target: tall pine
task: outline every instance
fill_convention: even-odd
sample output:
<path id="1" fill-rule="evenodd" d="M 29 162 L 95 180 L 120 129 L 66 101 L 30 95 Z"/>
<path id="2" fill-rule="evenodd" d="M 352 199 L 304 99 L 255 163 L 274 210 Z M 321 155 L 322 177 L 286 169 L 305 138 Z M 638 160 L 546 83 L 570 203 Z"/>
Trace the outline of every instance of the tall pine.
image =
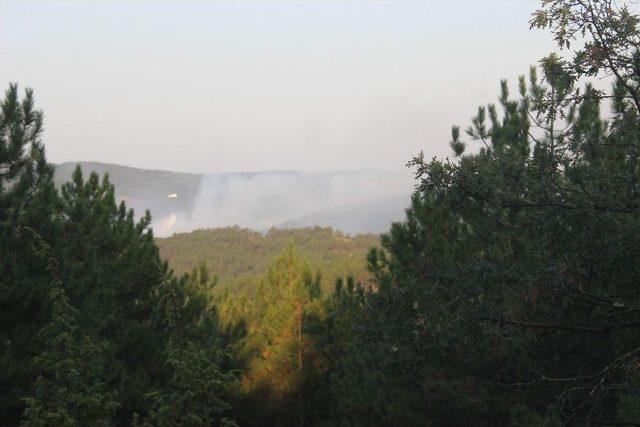
<path id="1" fill-rule="evenodd" d="M 45 343 L 43 352 L 36 358 L 35 363 L 38 367 L 38 374 L 35 383 L 33 395 L 24 399 L 26 404 L 22 425 L 38 427 L 101 425 L 111 425 L 112 417 L 118 405 L 114 393 L 107 390 L 104 383 L 104 353 L 107 347 L 107 343 L 95 344 L 92 339 L 79 333 L 75 317 L 77 312 L 70 304 L 59 277 L 58 263 L 52 252 L 51 247 L 31 228 L 23 228 L 19 231 L 27 236 L 34 242 L 34 253 L 38 254 L 52 278 L 49 300 L 51 304 L 51 319 L 39 334 Z"/>
<path id="2" fill-rule="evenodd" d="M 39 330 L 48 322 L 49 304 L 48 300 L 51 278 L 40 258 L 34 253 L 31 239 L 19 233 L 19 229 L 27 227 L 35 231 L 45 240 L 57 248 L 56 241 L 60 231 L 57 197 L 52 177 L 52 169 L 46 162 L 41 135 L 43 128 L 43 113 L 35 108 L 35 99 L 32 90 L 27 90 L 21 98 L 16 84 L 11 84 L 0 102 L 0 326 L 0 424 L 14 425 L 18 423 L 24 408 L 21 398 L 31 393 L 36 372 L 33 358 L 41 352 L 40 342 L 37 338 Z"/>

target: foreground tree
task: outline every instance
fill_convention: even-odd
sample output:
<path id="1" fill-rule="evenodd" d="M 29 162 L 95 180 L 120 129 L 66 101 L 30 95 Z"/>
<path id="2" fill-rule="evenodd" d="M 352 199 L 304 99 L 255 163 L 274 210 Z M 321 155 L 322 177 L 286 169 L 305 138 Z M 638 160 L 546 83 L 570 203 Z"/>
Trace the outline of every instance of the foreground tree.
<path id="1" fill-rule="evenodd" d="M 317 369 L 318 355 L 313 336 L 308 332 L 308 323 L 321 308 L 319 274 L 314 278 L 307 263 L 300 259 L 291 243 L 274 260 L 257 291 L 250 301 L 245 300 L 241 303 L 245 304 L 242 317 L 246 325 L 246 336 L 238 345 L 237 354 L 243 370 L 239 395 L 238 411 L 251 411 L 250 419 L 238 421 L 259 425 L 304 424 L 308 412 L 313 409 L 307 406 L 311 400 L 305 392 L 307 382 Z"/>
<path id="2" fill-rule="evenodd" d="M 18 232 L 33 243 L 33 254 L 39 257 L 52 279 L 50 295 L 51 309 L 51 320 L 39 333 L 45 341 L 44 352 L 36 358 L 39 374 L 35 382 L 33 397 L 25 398 L 26 406 L 22 424 L 30 426 L 66 426 L 89 425 L 108 425 L 117 405 L 113 393 L 105 391 L 103 382 L 103 355 L 106 344 L 96 345 L 88 336 L 79 336 L 75 318 L 76 311 L 69 303 L 60 280 L 59 265 L 50 247 L 35 230 L 27 227 L 21 227 Z"/>
<path id="3" fill-rule="evenodd" d="M 165 350 L 165 362 L 171 374 L 165 390 L 148 394 L 147 397 L 153 402 L 148 421 L 142 425 L 155 425 L 159 427 L 180 426 L 209 426 L 218 425 L 231 426 L 236 424 L 224 416 L 232 408 L 224 399 L 227 394 L 228 386 L 234 380 L 231 374 L 222 372 L 218 365 L 208 358 L 203 348 L 186 338 L 187 333 L 182 315 L 184 306 L 187 302 L 180 297 L 177 287 L 179 282 L 175 279 L 165 285 L 163 306 L 165 313 L 165 320 L 170 330 L 170 337 Z M 201 272 L 207 271 L 205 267 L 200 267 Z M 205 274 L 199 278 L 205 280 Z"/>
<path id="4" fill-rule="evenodd" d="M 380 289 L 370 296 L 363 323 L 368 329 L 361 339 L 364 348 L 379 355 L 372 360 L 385 374 L 377 384 L 396 384 L 400 398 L 387 402 L 383 415 L 415 425 L 436 420 L 441 424 L 480 423 L 488 424 L 637 423 L 640 398 L 638 378 L 640 307 L 640 266 L 635 261 L 640 255 L 640 129 L 638 95 L 640 76 L 637 15 L 611 1 L 545 1 L 532 20 L 534 26 L 551 27 L 562 46 L 569 46 L 573 36 L 584 35 L 587 44 L 566 60 L 556 54 L 541 60 L 542 81 L 535 70 L 519 81 L 519 98 L 512 99 L 506 82 L 502 82 L 498 106 L 481 107 L 465 134 L 480 147 L 468 155 L 458 127 L 453 127 L 451 146 L 458 160 L 426 160 L 420 155 L 411 162 L 421 182 L 405 223 L 394 225 L 383 241 L 384 251 L 371 253 L 370 262 Z M 614 86 L 610 92 L 597 90 L 580 79 L 602 73 L 610 74 Z M 601 118 L 600 110 L 606 100 L 612 109 L 608 121 Z"/>
<path id="5" fill-rule="evenodd" d="M 172 279 L 166 263 L 161 262 L 150 226 L 151 217 L 148 212 L 137 220 L 133 211 L 115 202 L 115 191 L 107 176 L 101 179 L 93 173 L 86 180 L 79 167 L 59 194 L 53 184 L 51 166 L 47 165 L 41 140 L 42 114 L 34 109 L 31 90 L 20 101 L 16 85 L 10 85 L 0 110 L 0 267 L 0 425 L 18 425 L 21 419 L 27 425 L 129 425 L 135 412 L 146 419 L 154 402 L 144 397 L 151 390 L 172 390 L 177 380 L 191 371 L 191 380 L 203 372 L 215 374 L 217 365 L 207 362 L 221 351 L 216 312 L 210 298 L 211 282 L 205 269 L 198 270 L 193 278 Z M 160 302 L 162 283 L 173 282 L 185 303 L 178 307 L 190 345 L 178 343 L 167 326 Z M 231 381 L 227 374 L 220 374 L 215 381 Z M 203 404 L 216 407 L 216 399 Z"/>
<path id="6" fill-rule="evenodd" d="M 51 284 L 51 277 L 42 261 L 33 251 L 33 242 L 24 232 L 22 236 L 18 230 L 29 228 L 48 241 L 52 241 L 59 231 L 60 222 L 56 215 L 58 208 L 51 167 L 46 163 L 43 145 L 40 138 L 43 126 L 42 112 L 35 109 L 33 92 L 29 90 L 20 98 L 17 85 L 10 86 L 0 104 L 0 322 L 0 384 L 12 386 L 2 388 L 0 395 L 0 423 L 16 425 L 19 421 L 25 406 L 21 399 L 31 393 L 32 384 L 30 379 L 35 377 L 36 367 L 31 361 L 41 350 L 37 332 L 48 322 L 49 305 L 47 298 Z"/>
<path id="7" fill-rule="evenodd" d="M 47 337 L 45 352 L 35 360 L 41 373 L 36 379 L 33 397 L 25 398 L 26 408 L 24 413 L 23 424 L 27 426 L 58 426 L 111 425 L 111 420 L 118 405 L 113 393 L 105 390 L 105 385 L 102 381 L 103 375 L 102 363 L 105 346 L 98 346 L 87 336 L 82 337 L 78 335 L 74 317 L 74 310 L 70 305 L 61 286 L 57 284 L 51 289 L 52 317 L 50 322 L 41 332 L 42 336 Z"/>
<path id="8" fill-rule="evenodd" d="M 107 341 L 110 347 L 105 361 L 110 368 L 105 379 L 110 389 L 116 391 L 121 404 L 116 414 L 119 423 L 129 423 L 133 412 L 146 414 L 149 403 L 144 398 L 144 394 L 166 379 L 167 371 L 161 360 L 168 333 L 162 322 L 162 314 L 157 311 L 160 286 L 169 274 L 166 264 L 161 261 L 149 226 L 151 218 L 148 212 L 136 221 L 133 210 L 128 210 L 124 203 L 116 204 L 114 188 L 107 175 L 101 179 L 93 172 L 86 180 L 78 166 L 69 182 L 62 186 L 60 198 L 64 234 L 57 239 L 61 274 L 67 294 L 73 306 L 78 308 L 77 319 L 83 332 L 99 341 Z"/>

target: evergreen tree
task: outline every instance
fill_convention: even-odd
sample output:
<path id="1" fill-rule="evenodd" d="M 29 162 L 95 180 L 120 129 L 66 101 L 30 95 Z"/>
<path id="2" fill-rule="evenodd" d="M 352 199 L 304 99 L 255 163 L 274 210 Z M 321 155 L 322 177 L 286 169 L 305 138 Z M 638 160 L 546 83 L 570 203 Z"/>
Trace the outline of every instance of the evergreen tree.
<path id="1" fill-rule="evenodd" d="M 316 338 L 318 347 L 326 364 L 326 369 L 322 371 L 316 380 L 316 392 L 313 401 L 314 419 L 336 424 L 359 425 L 374 424 L 380 420 L 365 417 L 358 409 L 362 408 L 356 400 L 362 397 L 371 403 L 370 385 L 357 369 L 363 369 L 375 375 L 369 354 L 356 338 L 363 309 L 366 302 L 366 293 L 364 285 L 348 275 L 346 279 L 338 278 L 335 283 L 333 293 L 324 298 L 321 322 L 311 332 Z"/>
<path id="2" fill-rule="evenodd" d="M 76 169 L 71 182 L 63 185 L 60 197 L 53 185 L 51 168 L 46 162 L 41 141 L 42 114 L 34 109 L 31 90 L 21 102 L 13 84 L 7 92 L 0 114 L 0 312 L 3 327 L 0 331 L 0 425 L 17 425 L 21 418 L 28 425 L 89 425 L 106 424 L 129 425 L 135 412 L 146 419 L 152 402 L 143 395 L 149 390 L 171 390 L 179 387 L 173 384 L 188 372 L 209 372 L 214 382 L 230 382 L 228 374 L 218 374 L 217 361 L 223 359 L 221 336 L 218 332 L 217 311 L 209 294 L 216 280 L 209 279 L 206 267 L 201 267 L 192 278 L 172 279 L 166 263 L 162 262 L 149 225 L 151 218 L 148 212 L 136 221 L 134 212 L 115 202 L 115 191 L 108 178 L 92 174 L 85 180 L 80 169 Z M 162 283 L 172 280 L 184 303 L 180 308 L 186 342 L 178 341 L 164 322 L 165 315 L 158 309 Z M 215 395 L 205 388 L 204 393 L 214 405 L 205 411 L 218 411 Z M 186 364 L 192 371 L 175 372 Z"/>
<path id="3" fill-rule="evenodd" d="M 166 263 L 162 262 L 150 228 L 151 217 L 148 211 L 136 221 L 133 210 L 127 209 L 124 203 L 116 204 L 115 191 L 106 174 L 101 180 L 94 172 L 85 179 L 79 166 L 75 171 L 71 181 L 62 186 L 61 197 L 64 233 L 59 240 L 62 277 L 71 303 L 78 308 L 78 323 L 84 332 L 98 340 L 110 343 L 106 362 L 110 367 L 106 381 L 109 387 L 117 391 L 120 404 L 116 417 L 118 424 L 130 423 L 133 412 L 145 415 L 149 404 L 144 395 L 148 390 L 158 388 L 169 375 L 162 361 L 168 333 L 162 322 L 162 313 L 157 311 L 160 285 L 170 275 Z"/>
<path id="4" fill-rule="evenodd" d="M 232 375 L 222 372 L 216 363 L 209 359 L 201 347 L 184 338 L 185 333 L 182 315 L 184 303 L 176 289 L 179 282 L 175 279 L 166 285 L 164 306 L 167 325 L 171 331 L 165 352 L 165 362 L 171 373 L 165 390 L 148 394 L 153 403 L 149 416 L 149 423 L 158 427 L 173 426 L 194 426 L 235 425 L 235 423 L 224 416 L 232 407 L 224 400 L 229 385 L 233 379 Z"/>
<path id="5" fill-rule="evenodd" d="M 61 286 L 57 285 L 51 289 L 52 321 L 41 331 L 42 337 L 47 337 L 45 351 L 36 361 L 42 372 L 36 379 L 34 396 L 25 399 L 26 405 L 23 422 L 27 426 L 61 426 L 112 425 L 111 418 L 118 405 L 113 394 L 107 391 L 101 379 L 103 374 L 102 359 L 105 345 L 95 345 L 88 336 L 79 337 L 74 317 L 75 310 L 70 306 Z"/>
<path id="6" fill-rule="evenodd" d="M 637 143 L 640 132 L 638 102 L 638 17 L 613 2 L 549 0 L 534 17 L 534 26 L 550 27 L 565 48 L 577 34 L 584 34 L 587 42 L 568 61 L 556 54 L 541 60 L 542 81 L 533 68 L 528 79 L 520 78 L 518 99 L 512 99 L 506 81 L 501 83 L 499 104 L 480 108 L 465 134 L 480 146 L 468 154 L 459 127 L 453 127 L 451 145 L 457 159 L 425 161 L 421 154 L 412 161 L 421 183 L 405 222 L 394 226 L 382 240 L 384 248 L 369 255 L 379 291 L 369 294 L 362 322 L 365 331 L 357 338 L 364 350 L 376 355 L 370 360 L 383 374 L 377 379 L 378 389 L 393 390 L 381 410 L 377 398 L 362 409 L 367 413 L 378 410 L 392 422 L 417 425 L 433 422 L 442 425 L 477 424 L 486 425 L 584 423 L 609 424 L 632 423 L 639 396 L 635 376 L 639 354 L 637 332 L 640 270 L 636 262 L 640 232 L 640 154 Z M 599 91 L 579 79 L 601 73 L 612 73 L 614 84 L 610 93 Z M 609 100 L 612 111 L 609 120 L 600 118 L 603 101 Z"/>
<path id="7" fill-rule="evenodd" d="M 241 392 L 249 402 L 240 403 L 248 406 L 253 411 L 251 423 L 259 424 L 304 424 L 307 398 L 304 394 L 304 383 L 316 369 L 318 355 L 312 337 L 306 332 L 307 322 L 311 313 L 320 309 L 320 276 L 314 278 L 308 265 L 300 259 L 296 253 L 294 246 L 290 243 L 281 254 L 275 258 L 254 298 L 246 319 L 247 327 L 247 336 L 239 353 L 239 357 L 244 360 Z"/>
<path id="8" fill-rule="evenodd" d="M 26 403 L 22 425 L 33 426 L 65 426 L 110 425 L 112 416 L 117 406 L 113 393 L 107 391 L 102 380 L 103 373 L 102 359 L 106 344 L 96 345 L 88 336 L 79 336 L 75 318 L 76 310 L 70 305 L 59 278 L 58 262 L 53 255 L 51 248 L 36 232 L 29 228 L 22 228 L 21 232 L 28 235 L 34 242 L 34 253 L 40 256 L 53 278 L 50 294 L 51 310 L 51 320 L 39 333 L 46 342 L 44 352 L 35 359 L 40 372 L 35 382 L 34 395 L 24 399 Z"/>
<path id="9" fill-rule="evenodd" d="M 0 424 L 16 425 L 19 421 L 24 408 L 21 398 L 32 393 L 35 370 L 32 360 L 41 350 L 37 334 L 48 320 L 48 297 L 52 279 L 41 261 L 34 253 L 31 240 L 19 234 L 20 228 L 31 228 L 45 240 L 54 244 L 59 235 L 60 223 L 56 215 L 58 209 L 56 192 L 53 184 L 51 167 L 46 163 L 41 136 L 43 119 L 42 112 L 35 109 L 33 92 L 29 90 L 20 98 L 17 85 L 11 84 L 0 104 L 0 326 L 0 390 Z"/>
<path id="10" fill-rule="evenodd" d="M 104 425 L 178 426 L 233 425 L 228 413 L 246 425 L 615 425 L 636 425 L 640 417 L 640 287 L 640 144 L 640 18 L 630 9 L 611 0 L 543 0 L 530 25 L 550 29 L 563 51 L 546 57 L 520 81 L 514 98 L 506 81 L 501 82 L 498 103 L 481 107 L 465 132 L 453 126 L 451 144 L 455 159 L 426 161 L 421 154 L 411 161 L 419 183 L 403 222 L 393 224 L 367 258 L 373 284 L 339 279 L 332 294 L 322 297 L 320 280 L 290 245 L 274 260 L 257 290 L 213 299 L 217 279 L 204 264 L 177 278 L 160 259 L 147 212 L 138 220 L 123 202 L 117 206 L 109 176 L 83 175 L 79 168 L 57 194 L 41 141 L 42 113 L 34 109 L 31 90 L 21 100 L 13 84 L 0 105 L 0 334 L 0 424 L 45 426 Z M 608 75 L 613 83 L 611 91 L 596 90 L 585 78 Z M 230 372 L 229 364 L 243 369 L 240 383 Z M 226 345 L 232 344 L 235 360 L 229 363 Z"/>
<path id="11" fill-rule="evenodd" d="M 51 187 L 52 168 L 46 163 L 43 144 L 40 139 L 43 126 L 43 115 L 41 111 L 35 109 L 33 91 L 27 88 L 24 98 L 20 101 L 17 84 L 11 84 L 0 106 L 0 223 L 8 225 L 27 220 L 29 216 L 29 209 L 33 203 L 41 202 L 40 198 L 50 197 L 45 194 Z"/>

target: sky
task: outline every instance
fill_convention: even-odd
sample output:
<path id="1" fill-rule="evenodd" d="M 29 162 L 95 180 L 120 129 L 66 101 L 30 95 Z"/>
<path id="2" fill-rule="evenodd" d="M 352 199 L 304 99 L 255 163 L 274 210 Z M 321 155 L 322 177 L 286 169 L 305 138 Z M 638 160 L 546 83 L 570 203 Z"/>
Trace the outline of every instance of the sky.
<path id="1" fill-rule="evenodd" d="M 420 150 L 428 157 L 449 155 L 450 127 L 455 124 L 467 125 L 480 104 L 496 101 L 500 79 L 508 78 L 515 94 L 517 77 L 555 48 L 549 33 L 528 29 L 528 19 L 540 2 L 527 0 L 385 1 L 328 0 L 144 1 L 59 1 L 1 0 L 0 5 L 0 86 L 6 88 L 11 81 L 34 89 L 37 105 L 45 112 L 44 140 L 50 162 L 99 161 L 146 168 L 196 172 L 283 170 L 317 171 L 336 170 L 400 170 Z"/>

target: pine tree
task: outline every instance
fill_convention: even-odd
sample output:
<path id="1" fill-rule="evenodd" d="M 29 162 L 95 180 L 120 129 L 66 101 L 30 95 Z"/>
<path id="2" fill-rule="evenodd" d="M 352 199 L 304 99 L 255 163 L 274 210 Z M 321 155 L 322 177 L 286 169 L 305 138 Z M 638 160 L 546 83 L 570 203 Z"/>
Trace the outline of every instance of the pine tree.
<path id="1" fill-rule="evenodd" d="M 20 398 L 31 393 L 36 368 L 31 361 L 40 351 L 37 333 L 47 323 L 48 303 L 47 298 L 51 284 L 51 278 L 41 260 L 34 254 L 31 240 L 20 235 L 19 230 L 26 227 L 36 231 L 45 240 L 55 245 L 59 236 L 60 222 L 56 214 L 58 206 L 56 193 L 52 177 L 52 169 L 46 162 L 41 136 L 43 120 L 42 112 L 36 109 L 33 93 L 29 88 L 21 99 L 17 85 L 11 84 L 0 104 L 0 315 L 0 384 L 10 384 L 12 387 L 3 387 L 0 397 L 0 424 L 17 425 L 25 407 Z"/>
<path id="2" fill-rule="evenodd" d="M 420 154 L 410 163 L 417 169 L 419 187 L 405 222 L 394 225 L 382 241 L 385 250 L 372 252 L 370 259 L 378 291 L 369 296 L 362 323 L 368 326 L 358 338 L 385 374 L 379 380 L 390 392 L 381 415 L 404 424 L 531 423 L 616 424 L 637 422 L 622 415 L 634 413 L 640 395 L 634 381 L 639 354 L 638 341 L 639 266 L 640 214 L 639 88 L 640 84 L 638 15 L 612 1 L 588 1 L 546 0 L 531 25 L 551 28 L 561 47 L 568 48 L 579 33 L 585 44 L 569 52 L 569 60 L 553 53 L 530 71 L 529 78 L 520 77 L 515 99 L 506 81 L 501 82 L 498 103 L 479 108 L 465 135 L 477 146 L 468 151 L 459 127 L 453 126 L 451 146 L 457 158 L 427 161 Z M 598 90 L 580 79 L 609 72 L 614 82 L 610 92 Z M 600 110 L 609 101 L 612 113 L 605 121 Z M 380 400 L 374 399 L 363 411 L 375 411 Z"/>
<path id="3" fill-rule="evenodd" d="M 175 279 L 165 285 L 164 292 L 164 302 L 165 318 L 170 334 L 165 351 L 165 362 L 170 373 L 167 385 L 164 390 L 147 394 L 147 398 L 153 401 L 147 424 L 155 425 L 159 427 L 188 426 L 209 426 L 216 425 L 231 426 L 236 424 L 225 416 L 231 408 L 224 398 L 233 379 L 231 374 L 223 372 L 216 363 L 208 358 L 202 348 L 185 338 L 185 331 L 182 317 L 184 305 L 184 300 L 180 298 L 177 288 L 179 282 Z"/>
<path id="4" fill-rule="evenodd" d="M 307 330 L 309 316 L 321 309 L 320 290 L 320 275 L 314 278 L 307 263 L 300 259 L 293 244 L 289 244 L 278 257 L 274 259 L 253 299 L 252 305 L 248 311 L 247 326 L 247 336 L 238 358 L 247 359 L 242 378 L 242 393 L 254 402 L 250 410 L 255 412 L 254 423 L 284 423 L 300 425 L 305 423 L 305 415 L 309 398 L 304 392 L 306 382 L 316 369 L 318 354 L 312 337 Z"/>
<path id="5" fill-rule="evenodd" d="M 88 337 L 79 337 L 74 317 L 75 310 L 71 307 L 62 287 L 58 285 L 51 289 L 52 320 L 41 332 L 42 337 L 47 337 L 45 351 L 37 360 L 41 373 L 36 380 L 33 396 L 25 399 L 26 407 L 24 414 L 23 424 L 27 426 L 62 426 L 111 425 L 111 419 L 118 405 L 114 394 L 107 391 L 101 379 L 103 373 L 102 360 L 106 345 L 97 345 Z"/>
<path id="6" fill-rule="evenodd" d="M 40 256 L 53 278 L 50 294 L 51 312 L 51 321 L 40 331 L 40 335 L 45 341 L 44 352 L 35 359 L 40 372 L 35 382 L 34 395 L 24 399 L 26 406 L 23 418 L 23 426 L 63 426 L 110 425 L 112 417 L 118 405 L 115 400 L 114 393 L 107 391 L 103 382 L 103 355 L 106 349 L 106 344 L 97 345 L 88 337 L 79 335 L 75 317 L 76 311 L 70 304 L 59 278 L 58 262 L 53 255 L 51 248 L 36 232 L 29 228 L 22 228 L 21 233 L 28 234 L 34 244 L 34 252 Z"/>
<path id="7" fill-rule="evenodd" d="M 28 216 L 28 210 L 32 203 L 37 202 L 44 189 L 51 185 L 52 169 L 46 162 L 43 145 L 40 139 L 43 126 L 43 113 L 34 109 L 34 98 L 32 89 L 27 89 L 23 100 L 19 99 L 18 88 L 16 84 L 12 84 L 6 92 L 5 97 L 0 106 L 0 224 L 4 224 L 8 221 L 14 223 Z"/>
<path id="8" fill-rule="evenodd" d="M 64 280 L 66 293 L 74 306 L 78 308 L 78 324 L 82 331 L 100 341 L 107 341 L 110 345 L 106 363 L 110 367 L 106 380 L 110 388 L 115 389 L 121 405 L 116 414 L 116 422 L 120 424 L 129 423 L 134 412 L 145 415 L 149 404 L 143 395 L 164 381 L 168 373 L 162 361 L 167 332 L 162 323 L 162 313 L 157 311 L 160 286 L 169 275 L 168 267 L 161 259 L 150 228 L 151 217 L 148 211 L 136 220 L 134 212 L 123 203 L 116 204 L 114 188 L 107 174 L 101 178 L 93 172 L 86 179 L 78 166 L 70 181 L 62 186 L 61 199 L 64 233 L 58 240 L 61 265 L 61 274 Z"/>
<path id="9" fill-rule="evenodd" d="M 133 211 L 115 201 L 115 190 L 108 177 L 91 174 L 85 179 L 79 166 L 59 196 L 52 181 L 52 168 L 46 162 L 41 141 L 42 114 L 34 109 L 32 91 L 20 102 L 16 86 L 12 85 L 5 96 L 0 113 L 0 298 L 0 384 L 11 384 L 0 393 L 0 425 L 17 425 L 22 418 L 27 425 L 69 425 L 128 424 L 136 412 L 143 419 L 148 416 L 151 404 L 143 395 L 148 390 L 164 390 L 167 397 L 177 390 L 189 393 L 179 382 L 185 376 L 198 381 L 197 373 L 208 372 L 213 381 L 206 384 L 194 383 L 194 392 L 212 404 L 211 408 L 185 410 L 181 414 L 202 412 L 200 418 L 206 426 L 225 406 L 219 399 L 232 377 L 217 368 L 223 354 L 216 309 L 211 298 L 211 289 L 215 282 L 203 266 L 193 278 L 175 279 L 182 303 L 180 315 L 184 334 L 178 341 L 164 322 L 164 313 L 158 309 L 162 283 L 171 279 L 167 263 L 162 262 L 150 227 L 151 218 L 148 211 L 137 221 Z"/>

